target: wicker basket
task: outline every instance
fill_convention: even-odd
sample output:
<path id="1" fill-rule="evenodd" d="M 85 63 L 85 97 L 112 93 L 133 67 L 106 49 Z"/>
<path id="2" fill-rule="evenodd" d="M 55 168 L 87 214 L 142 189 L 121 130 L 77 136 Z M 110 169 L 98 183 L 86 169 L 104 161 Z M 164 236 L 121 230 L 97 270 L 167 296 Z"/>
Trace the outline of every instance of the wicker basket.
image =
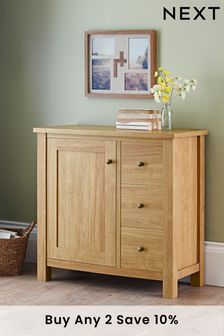
<path id="1" fill-rule="evenodd" d="M 20 274 L 21 272 L 25 257 L 26 251 L 29 235 L 33 229 L 36 223 L 34 220 L 26 229 L 15 229 L 7 228 L 11 231 L 17 232 L 20 238 L 4 239 L 0 239 L 0 276 L 15 276 Z M 7 229 L 5 227 L 2 229 Z"/>

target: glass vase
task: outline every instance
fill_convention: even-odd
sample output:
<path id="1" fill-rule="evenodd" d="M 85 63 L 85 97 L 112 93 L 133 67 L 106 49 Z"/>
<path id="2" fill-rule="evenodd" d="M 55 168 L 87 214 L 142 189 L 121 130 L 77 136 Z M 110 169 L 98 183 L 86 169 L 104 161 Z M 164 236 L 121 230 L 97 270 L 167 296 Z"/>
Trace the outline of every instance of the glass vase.
<path id="1" fill-rule="evenodd" d="M 161 113 L 161 118 L 162 126 L 162 130 L 168 131 L 172 130 L 172 115 L 171 104 L 165 104 L 162 106 Z"/>

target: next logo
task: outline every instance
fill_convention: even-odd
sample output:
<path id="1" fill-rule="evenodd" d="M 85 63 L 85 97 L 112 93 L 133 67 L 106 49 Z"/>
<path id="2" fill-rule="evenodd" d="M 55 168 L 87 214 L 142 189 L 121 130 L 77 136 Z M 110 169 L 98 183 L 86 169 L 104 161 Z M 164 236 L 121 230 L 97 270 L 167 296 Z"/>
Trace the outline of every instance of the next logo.
<path id="1" fill-rule="evenodd" d="M 167 20 L 167 18 L 171 18 L 174 20 L 205 20 L 209 19 L 216 20 L 217 13 L 221 8 L 217 6 L 209 7 L 204 7 L 198 8 L 194 6 L 195 7 L 182 7 L 176 8 L 178 7 L 171 7 L 173 8 L 168 10 L 166 7 L 163 7 L 163 20 Z"/>

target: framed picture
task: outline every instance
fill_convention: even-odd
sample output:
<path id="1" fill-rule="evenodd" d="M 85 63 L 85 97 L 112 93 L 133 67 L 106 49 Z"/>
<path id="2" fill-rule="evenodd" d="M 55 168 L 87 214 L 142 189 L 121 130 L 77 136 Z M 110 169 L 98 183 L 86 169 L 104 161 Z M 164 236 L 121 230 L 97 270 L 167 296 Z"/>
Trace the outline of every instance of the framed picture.
<path id="1" fill-rule="evenodd" d="M 122 31 L 89 31 L 85 32 L 85 92 L 86 96 L 128 97 L 138 98 L 153 98 L 149 90 L 155 83 L 154 74 L 156 70 L 156 31 L 152 30 L 126 30 Z"/>

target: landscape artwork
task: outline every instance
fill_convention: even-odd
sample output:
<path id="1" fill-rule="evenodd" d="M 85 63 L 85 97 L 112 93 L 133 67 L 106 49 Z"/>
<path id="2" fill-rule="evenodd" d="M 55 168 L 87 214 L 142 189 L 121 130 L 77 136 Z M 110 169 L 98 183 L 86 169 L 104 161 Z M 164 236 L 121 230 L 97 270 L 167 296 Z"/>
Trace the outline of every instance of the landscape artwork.
<path id="1" fill-rule="evenodd" d="M 132 69 L 148 69 L 148 53 L 149 43 L 148 38 L 129 38 L 129 68 Z"/>
<path id="2" fill-rule="evenodd" d="M 119 97 L 137 97 L 151 98 L 150 88 L 154 85 L 155 81 L 154 74 L 156 70 L 156 51 L 155 46 L 156 36 L 156 32 L 151 30 L 138 31 L 136 30 L 129 30 L 127 31 L 94 31 L 85 33 L 85 57 L 86 71 L 85 92 L 87 96 L 95 95 Z"/>
<path id="3" fill-rule="evenodd" d="M 110 90 L 111 84 L 111 77 L 110 64 L 110 60 L 106 59 L 92 59 L 92 89 L 97 90 Z"/>
<path id="4" fill-rule="evenodd" d="M 148 91 L 148 77 L 147 73 L 126 73 L 125 76 L 125 82 L 124 87 L 125 85 L 125 90 L 132 91 Z"/>
<path id="5" fill-rule="evenodd" d="M 110 65 L 111 61 L 114 57 L 114 52 L 115 42 L 114 38 L 106 37 L 94 37 L 92 40 L 92 90 L 111 90 L 111 67 Z"/>
<path id="6" fill-rule="evenodd" d="M 114 57 L 115 49 L 115 40 L 114 38 L 106 37 L 94 37 L 92 40 L 92 56 L 95 57 L 93 56 L 97 57 L 110 58 Z"/>

